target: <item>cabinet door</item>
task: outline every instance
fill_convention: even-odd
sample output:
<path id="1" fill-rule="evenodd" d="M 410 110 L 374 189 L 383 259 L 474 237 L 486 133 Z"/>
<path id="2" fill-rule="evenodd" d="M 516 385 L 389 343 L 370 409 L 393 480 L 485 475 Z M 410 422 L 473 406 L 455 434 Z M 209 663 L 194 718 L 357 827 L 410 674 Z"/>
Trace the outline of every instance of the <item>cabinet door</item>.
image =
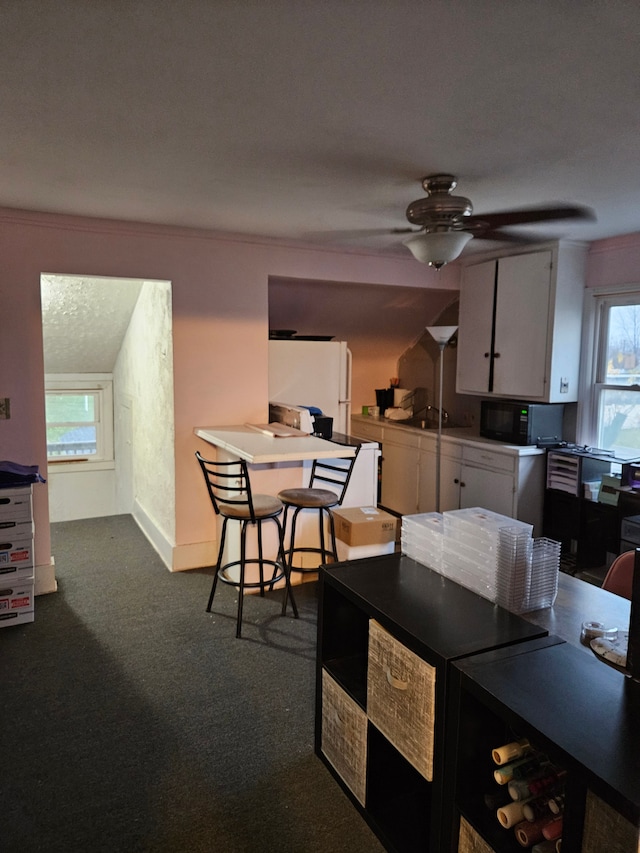
<path id="1" fill-rule="evenodd" d="M 441 512 L 460 509 L 461 507 L 461 462 L 443 455 L 441 462 L 440 508 Z"/>
<path id="2" fill-rule="evenodd" d="M 515 518 L 514 479 L 513 474 L 470 466 L 463 463 L 461 469 L 460 508 L 481 507 L 508 516 Z"/>
<path id="3" fill-rule="evenodd" d="M 385 441 L 383 447 L 381 504 L 385 507 L 401 514 L 413 514 L 417 513 L 418 491 L 418 481 L 419 449 L 400 445 Z"/>
<path id="4" fill-rule="evenodd" d="M 551 285 L 551 251 L 542 251 L 502 258 L 498 262 L 498 278 L 495 325 L 494 364 L 494 377 L 493 392 L 497 394 L 515 396 L 521 399 L 542 399 L 546 392 L 547 348 Z"/>
<path id="5" fill-rule="evenodd" d="M 420 456 L 418 503 L 418 513 L 436 512 L 436 494 L 437 460 L 436 452 L 430 451 L 421 451 Z M 452 510 L 460 508 L 460 461 L 442 454 L 440 465 L 440 512 Z"/>
<path id="6" fill-rule="evenodd" d="M 458 393 L 487 393 L 489 386 L 493 316 L 493 310 L 496 261 L 492 260 L 468 267 L 464 270 L 461 285 L 459 307 L 459 330 L 457 353 L 457 368 L 456 389 Z"/>

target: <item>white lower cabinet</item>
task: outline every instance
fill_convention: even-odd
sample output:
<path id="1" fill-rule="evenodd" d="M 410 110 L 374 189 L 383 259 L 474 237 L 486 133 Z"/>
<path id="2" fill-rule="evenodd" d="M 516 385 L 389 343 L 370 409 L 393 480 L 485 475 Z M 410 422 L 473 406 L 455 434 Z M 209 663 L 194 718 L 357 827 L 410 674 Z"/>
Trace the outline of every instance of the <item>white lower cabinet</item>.
<path id="1" fill-rule="evenodd" d="M 414 514 L 419 511 L 418 501 L 419 451 L 421 436 L 417 431 L 385 429 L 382 453 L 382 471 L 381 504 L 385 507 L 403 515 Z"/>
<path id="2" fill-rule="evenodd" d="M 533 524 L 536 537 L 542 534 L 542 516 L 545 480 L 545 451 L 534 448 L 523 448 L 475 439 L 467 439 L 444 433 L 440 461 L 440 512 L 478 506 Z M 382 447 L 381 506 L 402 516 L 436 511 L 437 433 L 395 425 L 389 426 L 377 422 L 370 425 Z M 352 432 L 359 435 L 367 425 L 355 422 Z"/>

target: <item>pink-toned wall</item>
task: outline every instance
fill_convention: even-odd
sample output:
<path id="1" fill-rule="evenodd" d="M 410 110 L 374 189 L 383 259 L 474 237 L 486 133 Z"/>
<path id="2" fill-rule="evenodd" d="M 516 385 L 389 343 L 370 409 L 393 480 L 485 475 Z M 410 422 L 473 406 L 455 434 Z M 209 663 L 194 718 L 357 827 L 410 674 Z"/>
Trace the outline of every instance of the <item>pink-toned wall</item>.
<path id="1" fill-rule="evenodd" d="M 176 498 L 176 545 L 205 541 L 210 523 L 210 507 L 202 500 L 198 471 L 192 455 L 201 442 L 193 436 L 194 426 L 262 421 L 267 415 L 268 276 L 457 289 L 458 273 L 454 266 L 437 273 L 408 259 L 386 259 L 359 253 L 340 253 L 296 247 L 272 241 L 223 237 L 207 232 L 0 209 L 0 253 L 2 268 L 0 283 L 0 396 L 11 397 L 11 420 L 0 421 L 0 458 L 46 467 L 43 364 L 40 300 L 40 274 L 51 273 L 168 280 L 172 282 L 175 416 Z M 46 486 L 34 488 L 37 566 L 48 565 L 50 558 L 49 512 Z"/>
<path id="2" fill-rule="evenodd" d="M 636 233 L 592 243 L 590 247 L 587 266 L 587 277 L 586 284 L 587 288 L 604 287 L 613 287 L 628 284 L 640 284 L 640 234 Z"/>

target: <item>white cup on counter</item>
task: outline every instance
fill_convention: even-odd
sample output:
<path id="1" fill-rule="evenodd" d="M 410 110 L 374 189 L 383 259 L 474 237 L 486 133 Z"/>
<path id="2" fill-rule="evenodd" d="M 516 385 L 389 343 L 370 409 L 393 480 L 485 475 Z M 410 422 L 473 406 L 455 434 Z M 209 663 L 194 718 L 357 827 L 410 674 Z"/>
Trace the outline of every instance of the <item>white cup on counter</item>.
<path id="1" fill-rule="evenodd" d="M 380 407 L 376 405 L 377 406 L 369 406 L 368 408 L 369 416 L 376 417 L 380 416 Z"/>

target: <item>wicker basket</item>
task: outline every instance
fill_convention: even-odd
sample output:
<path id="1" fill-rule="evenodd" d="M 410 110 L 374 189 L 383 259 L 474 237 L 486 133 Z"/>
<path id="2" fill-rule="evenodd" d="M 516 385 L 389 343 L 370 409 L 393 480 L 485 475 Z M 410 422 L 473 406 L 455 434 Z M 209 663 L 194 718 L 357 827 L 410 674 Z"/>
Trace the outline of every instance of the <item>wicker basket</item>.
<path id="1" fill-rule="evenodd" d="M 640 853 L 640 829 L 630 822 L 592 792 L 588 791 L 581 853 Z"/>
<path id="2" fill-rule="evenodd" d="M 367 738 L 367 718 L 365 713 L 336 683 L 327 673 L 323 670 L 322 715 L 322 752 L 360 803 L 365 806 L 366 784 Z"/>
<path id="3" fill-rule="evenodd" d="M 488 845 L 461 816 L 460 823 L 458 846 L 458 853 L 495 853 L 494 849 Z"/>
<path id="4" fill-rule="evenodd" d="M 396 748 L 428 781 L 432 781 L 435 708 L 435 692 L 436 670 L 397 641 L 375 621 L 371 620 L 369 624 L 369 645 L 367 695 L 367 711 L 369 719 Z"/>

